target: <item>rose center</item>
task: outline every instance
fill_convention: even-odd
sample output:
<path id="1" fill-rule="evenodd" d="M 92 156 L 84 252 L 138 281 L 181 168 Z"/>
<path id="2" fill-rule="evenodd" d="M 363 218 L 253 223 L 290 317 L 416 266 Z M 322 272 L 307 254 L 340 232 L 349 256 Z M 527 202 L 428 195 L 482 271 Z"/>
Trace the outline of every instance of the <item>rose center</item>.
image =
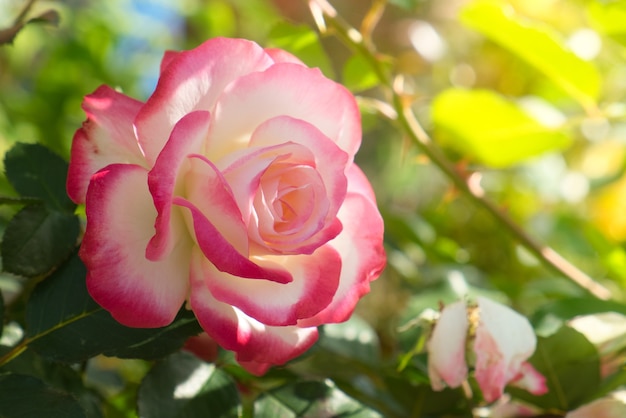
<path id="1" fill-rule="evenodd" d="M 260 237 L 264 244 L 282 251 L 286 250 L 285 246 L 297 245 L 310 237 L 323 228 L 328 208 L 328 203 L 325 197 L 325 188 L 321 179 L 315 168 L 308 165 L 293 165 L 286 163 L 276 163 L 262 175 L 260 187 L 254 201 L 254 207 L 258 221 L 258 229 Z"/>

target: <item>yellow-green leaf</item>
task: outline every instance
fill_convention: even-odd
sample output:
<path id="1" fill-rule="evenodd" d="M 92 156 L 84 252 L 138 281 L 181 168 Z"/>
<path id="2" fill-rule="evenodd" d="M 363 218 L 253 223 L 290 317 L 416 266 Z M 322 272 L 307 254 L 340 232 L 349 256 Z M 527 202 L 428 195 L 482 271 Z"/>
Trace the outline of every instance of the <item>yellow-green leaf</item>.
<path id="1" fill-rule="evenodd" d="M 623 45 L 626 45 L 626 25 L 623 23 L 626 22 L 626 4 L 623 2 L 590 2 L 587 7 L 587 11 L 594 27 L 600 32 L 612 38 Z"/>
<path id="2" fill-rule="evenodd" d="M 572 97 L 586 107 L 593 107 L 600 90 L 600 77 L 596 68 L 591 62 L 585 61 L 577 56 L 565 46 L 563 41 L 552 28 L 542 23 L 525 18 L 516 13 L 512 6 L 487 0 L 471 3 L 462 11 L 461 18 L 465 24 L 519 57 L 541 72 Z"/>
<path id="3" fill-rule="evenodd" d="M 436 137 L 439 141 L 472 160 L 494 168 L 500 168 L 514 165 L 544 152 L 562 149 L 570 143 L 570 137 L 560 130 L 542 125 L 513 102 L 496 93 L 485 90 L 472 90 L 450 89 L 437 96 L 433 103 L 432 114 Z"/>
<path id="4" fill-rule="evenodd" d="M 342 80 L 344 85 L 349 89 L 353 91 L 362 91 L 376 86 L 379 82 L 378 77 L 375 72 L 367 61 L 362 55 L 356 54 L 349 58 L 343 68 Z"/>
<path id="5" fill-rule="evenodd" d="M 295 25 L 285 22 L 279 22 L 270 30 L 268 42 L 270 46 L 283 49 L 293 54 L 307 65 L 311 67 L 317 67 L 328 77 L 333 77 L 333 70 L 327 55 L 321 44 L 318 36 L 316 32 L 306 25 Z"/>

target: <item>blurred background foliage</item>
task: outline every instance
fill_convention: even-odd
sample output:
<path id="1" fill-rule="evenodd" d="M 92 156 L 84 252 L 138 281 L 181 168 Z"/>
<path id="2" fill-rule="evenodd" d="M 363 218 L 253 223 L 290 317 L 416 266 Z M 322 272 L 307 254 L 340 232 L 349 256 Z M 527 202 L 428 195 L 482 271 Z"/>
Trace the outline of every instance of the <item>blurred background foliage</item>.
<path id="1" fill-rule="evenodd" d="M 626 139 L 626 2 L 618 0 L 333 0 L 333 7 L 372 42 L 392 73 L 400 76 L 401 88 L 422 124 L 462 174 L 480 173 L 482 190 L 531 235 L 547 244 L 611 290 L 614 300 L 623 301 L 626 294 Z M 528 315 L 552 300 L 585 295 L 585 291 L 540 264 L 488 213 L 473 204 L 407 140 L 387 114 L 389 96 L 365 61 L 332 36 L 319 36 L 305 1 L 279 0 L 41 0 L 35 2 L 28 15 L 37 16 L 52 8 L 59 13 L 59 24 L 27 24 L 10 44 L 0 46 L 0 153 L 18 142 L 41 142 L 67 160 L 73 134 L 85 117 L 80 107 L 82 98 L 102 84 L 113 85 L 131 96 L 145 101 L 156 83 L 160 58 L 165 49 L 189 49 L 214 36 L 245 37 L 263 45 L 283 47 L 356 92 L 362 105 L 364 138 L 357 160 L 372 181 L 385 222 L 389 266 L 357 311 L 373 328 L 383 357 L 392 360 L 401 352 L 412 349 L 417 334 L 397 331 L 425 309 L 470 294 L 485 294 L 508 303 Z M 9 28 L 26 4 L 26 0 L 0 0 L 0 28 Z M 5 178 L 0 183 L 1 194 L 14 195 Z M 13 211 L 5 208 L 1 213 L 4 225 Z M 424 381 L 423 374 L 416 373 L 414 382 Z"/>

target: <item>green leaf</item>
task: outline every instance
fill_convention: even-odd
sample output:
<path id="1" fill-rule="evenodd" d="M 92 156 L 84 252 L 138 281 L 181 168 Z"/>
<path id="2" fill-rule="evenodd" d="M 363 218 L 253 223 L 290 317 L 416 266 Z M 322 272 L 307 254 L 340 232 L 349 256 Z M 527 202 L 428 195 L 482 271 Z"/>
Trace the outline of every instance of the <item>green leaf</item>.
<path id="1" fill-rule="evenodd" d="M 240 401 L 238 392 L 234 381 L 224 372 L 220 370 L 213 364 L 205 363 L 187 352 L 180 352 L 172 355 L 156 364 L 143 380 L 138 393 L 138 408 L 139 416 L 147 418 L 158 418 L 183 417 L 187 418 L 222 417 L 239 417 Z"/>
<path id="2" fill-rule="evenodd" d="M 36 198 L 22 197 L 0 196 L 0 204 L 15 205 L 27 205 L 41 203 L 43 202 L 41 200 Z"/>
<path id="3" fill-rule="evenodd" d="M 48 361 L 39 356 L 32 350 L 27 350 L 3 366 L 3 371 L 9 372 L 20 375 L 27 375 L 39 379 L 52 389 L 69 394 L 79 403 L 86 414 L 87 418 L 102 418 L 101 403 L 101 396 L 92 389 L 85 386 L 84 381 L 84 371 L 76 369 L 70 365 Z"/>
<path id="4" fill-rule="evenodd" d="M 626 46 L 626 28 L 624 24 L 626 20 L 626 3 L 618 1 L 607 2 L 592 1 L 587 4 L 587 11 L 593 25 L 598 31 L 610 37 L 621 44 Z"/>
<path id="5" fill-rule="evenodd" d="M 551 28 L 538 22 L 535 22 L 518 15 L 510 5 L 487 0 L 472 2 L 462 11 L 461 19 L 467 25 L 522 59 L 545 75 L 568 94 L 586 107 L 593 106 L 600 90 L 601 79 L 597 70 L 592 63 L 582 60 L 567 48 L 563 42 Z"/>
<path id="6" fill-rule="evenodd" d="M 21 196 L 41 199 L 49 207 L 64 212 L 73 213 L 76 205 L 69 199 L 66 193 L 66 179 L 69 165 L 60 157 L 42 145 L 18 143 L 6 153 L 4 162 L 7 177 L 10 183 Z"/>
<path id="7" fill-rule="evenodd" d="M 99 354 L 124 358 L 158 359 L 178 350 L 190 336 L 198 334 L 201 330 L 192 312 L 183 309 L 171 324 L 165 327 L 149 329 L 126 327 L 120 324 L 107 312 L 100 307 L 88 294 L 85 282 L 86 270 L 79 258 L 75 255 L 51 276 L 37 285 L 26 306 L 26 336 L 29 347 L 48 359 L 73 363 L 81 362 Z"/>
<path id="8" fill-rule="evenodd" d="M 4 328 L 4 298 L 0 293 L 0 337 L 2 337 L 2 335 Z"/>
<path id="9" fill-rule="evenodd" d="M 523 390 L 510 387 L 506 390 L 515 397 L 546 409 L 570 410 L 582 404 L 589 394 L 597 390 L 600 384 L 600 360 L 596 348 L 582 334 L 567 326 L 563 326 L 557 332 L 546 338 L 542 337 L 538 338 L 537 349 L 529 361 L 546 379 L 549 391 L 545 395 L 539 396 L 532 395 Z"/>
<path id="10" fill-rule="evenodd" d="M 355 54 L 349 58 L 343 68 L 342 79 L 343 84 L 351 91 L 362 91 L 376 86 L 379 82 L 378 77 L 366 59 L 361 54 Z"/>
<path id="11" fill-rule="evenodd" d="M 255 418 L 284 418 L 317 417 L 374 418 L 383 417 L 379 413 L 351 398 L 341 391 L 329 380 L 322 381 L 308 381 L 291 383 L 262 394 L 255 403 Z"/>
<path id="12" fill-rule="evenodd" d="M 321 330 L 319 341 L 309 353 L 309 355 L 291 364 L 290 368 L 298 370 L 303 374 L 318 376 L 324 375 L 333 378 L 339 378 L 343 380 L 350 380 L 360 373 L 364 369 L 370 369 L 373 375 L 380 363 L 380 350 L 378 337 L 372 327 L 354 314 L 349 320 L 343 323 L 325 325 Z"/>
<path id="13" fill-rule="evenodd" d="M 610 312 L 614 312 L 626 315 L 626 305 L 613 301 L 600 300 L 595 298 L 568 298 L 558 300 L 542 306 L 532 316 L 531 321 L 538 335 L 547 336 L 562 326 L 567 321 L 577 316 L 588 315 Z"/>
<path id="14" fill-rule="evenodd" d="M 35 417 L 58 418 L 86 418 L 85 412 L 74 398 L 68 394 L 48 386 L 38 379 L 31 376 L 8 373 L 0 375 L 0 415 L 4 418 L 24 418 Z"/>
<path id="15" fill-rule="evenodd" d="M 512 102 L 493 92 L 485 90 L 448 89 L 437 96 L 433 103 L 432 116 L 437 139 L 463 155 L 485 165 L 496 168 L 508 167 L 545 152 L 563 149 L 569 145 L 571 139 L 563 132 L 544 126 Z"/>
<path id="16" fill-rule="evenodd" d="M 380 361 L 380 356 L 379 341 L 376 333 L 368 323 L 354 314 L 348 321 L 342 323 L 325 325 L 323 329 L 322 335 L 319 343 L 323 349 L 331 352 L 335 355 L 353 359 L 374 365 Z"/>
<path id="17" fill-rule="evenodd" d="M 389 3 L 397 6 L 404 9 L 409 10 L 415 10 L 419 4 L 423 2 L 423 0 L 389 0 Z"/>
<path id="18" fill-rule="evenodd" d="M 65 212 L 54 211 L 42 205 L 31 205 L 23 208 L 10 220 L 5 231 L 0 248 L 2 253 L 3 265 L 4 270 L 11 273 L 28 277 L 38 276 L 51 270 L 69 256 L 77 244 L 77 240 L 80 230 L 79 220 L 75 215 Z"/>
<path id="19" fill-rule="evenodd" d="M 268 42 L 270 46 L 286 50 L 294 55 L 305 63 L 308 67 L 317 67 L 328 77 L 332 77 L 334 73 L 327 55 L 319 40 L 318 34 L 307 25 L 294 25 L 287 22 L 278 22 L 271 30 L 268 36 Z"/>

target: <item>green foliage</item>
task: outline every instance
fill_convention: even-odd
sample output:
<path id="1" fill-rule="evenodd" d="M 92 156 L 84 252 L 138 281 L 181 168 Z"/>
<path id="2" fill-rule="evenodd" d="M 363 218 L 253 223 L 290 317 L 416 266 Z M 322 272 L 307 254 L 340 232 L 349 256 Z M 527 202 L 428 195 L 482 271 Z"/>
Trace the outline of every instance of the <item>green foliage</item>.
<path id="1" fill-rule="evenodd" d="M 528 401 L 545 409 L 570 410 L 579 406 L 586 400 L 588 393 L 593 393 L 598 389 L 600 382 L 600 360 L 596 348 L 580 333 L 568 327 L 564 326 L 551 336 L 539 338 L 537 350 L 530 360 L 535 367 L 546 379 L 549 391 L 547 394 L 537 397 L 533 397 L 527 392 L 516 389 L 510 389 L 511 393 L 520 399 Z"/>
<path id="2" fill-rule="evenodd" d="M 48 207 L 59 212 L 73 213 L 76 205 L 69 199 L 65 190 L 68 167 L 68 163 L 45 147 L 38 144 L 29 144 L 17 143 L 6 155 L 4 161 L 7 178 L 16 191 L 23 197 L 40 199 Z"/>
<path id="3" fill-rule="evenodd" d="M 239 396 L 235 383 L 232 378 L 212 364 L 205 363 L 190 354 L 178 353 L 170 356 L 156 364 L 143 381 L 138 394 L 138 411 L 140 416 L 148 418 L 189 417 L 236 417 L 240 408 Z"/>
<path id="4" fill-rule="evenodd" d="M 308 26 L 304 25 L 297 26 L 286 22 L 279 22 L 269 31 L 268 45 L 288 51 L 304 62 L 307 66 L 319 68 L 327 77 L 331 77 L 334 73 L 327 56 L 321 44 L 317 34 Z"/>
<path id="5" fill-rule="evenodd" d="M 0 410 L 5 418 L 15 418 L 43 416 L 51 418 L 87 418 L 86 414 L 77 401 L 69 394 L 57 391 L 34 377 L 9 373 L 0 374 Z"/>
<path id="6" fill-rule="evenodd" d="M 356 54 L 349 58 L 343 68 L 342 79 L 343 84 L 352 91 L 360 91 L 372 88 L 378 85 L 378 77 L 373 70 L 365 58 L 361 55 Z"/>
<path id="7" fill-rule="evenodd" d="M 377 418 L 382 416 L 378 413 L 353 400 L 328 382 L 312 381 L 302 381 L 286 385 L 264 393 L 255 403 L 255 418 L 295 418 L 311 416 L 333 416 L 351 418 Z"/>
<path id="8" fill-rule="evenodd" d="M 585 105 L 593 104 L 598 95 L 600 88 L 600 77 L 593 64 L 584 61 L 566 48 L 563 42 L 548 26 L 525 19 L 515 13 L 511 6 L 491 1 L 478 1 L 473 3 L 464 10 L 461 17 L 466 24 L 521 58 L 541 72 L 571 96 Z"/>
<path id="9" fill-rule="evenodd" d="M 73 215 L 50 210 L 42 205 L 29 205 L 20 210 L 11 220 L 6 228 L 1 246 L 4 270 L 11 273 L 30 277 L 34 277 L 48 272 L 57 266 L 58 261 L 62 260 L 70 254 L 75 247 L 79 231 L 79 219 Z"/>
<path id="10" fill-rule="evenodd" d="M 82 362 L 98 354 L 127 358 L 157 359 L 179 349 L 187 338 L 201 332 L 194 315 L 184 309 L 171 324 L 164 328 L 148 329 L 130 328 L 122 326 L 97 304 L 88 294 L 85 283 L 86 270 L 79 258 L 75 254 L 70 260 L 43 282 L 39 283 L 31 295 L 26 308 L 27 337 L 30 347 L 48 359 L 72 363 Z M 103 334 L 108 338 L 102 339 Z"/>
<path id="11" fill-rule="evenodd" d="M 467 90 L 451 89 L 443 92 L 434 100 L 432 114 L 434 124 L 439 133 L 438 138 L 460 154 L 490 167 L 501 168 L 517 164 L 545 152 L 563 149 L 571 142 L 570 137 L 557 129 L 544 126 L 513 103 L 493 92 L 485 90 Z"/>

